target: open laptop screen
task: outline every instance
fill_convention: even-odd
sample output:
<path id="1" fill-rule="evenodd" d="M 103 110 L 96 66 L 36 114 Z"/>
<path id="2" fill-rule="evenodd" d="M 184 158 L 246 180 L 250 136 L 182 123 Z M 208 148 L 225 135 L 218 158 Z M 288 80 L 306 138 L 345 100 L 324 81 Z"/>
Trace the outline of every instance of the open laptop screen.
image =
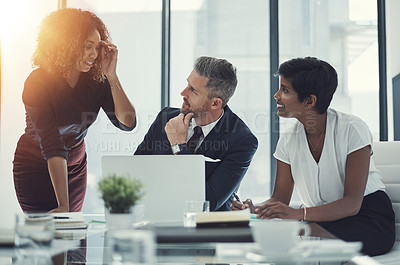
<path id="1" fill-rule="evenodd" d="M 205 200 L 205 158 L 201 155 L 136 155 L 134 156 L 104 156 L 102 159 L 102 171 L 103 177 L 113 174 L 127 176 L 141 180 L 144 185 L 144 190 L 145 194 L 142 200 L 137 203 L 145 205 L 145 220 L 153 222 L 176 221 L 182 221 L 183 217 L 184 200 Z"/>

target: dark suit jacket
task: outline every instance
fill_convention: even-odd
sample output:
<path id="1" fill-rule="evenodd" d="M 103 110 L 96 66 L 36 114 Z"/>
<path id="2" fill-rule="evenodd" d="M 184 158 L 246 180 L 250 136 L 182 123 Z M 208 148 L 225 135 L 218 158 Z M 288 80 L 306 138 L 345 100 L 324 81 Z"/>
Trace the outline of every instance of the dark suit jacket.
<path id="1" fill-rule="evenodd" d="M 206 162 L 206 200 L 210 200 L 210 210 L 214 211 L 217 210 L 225 211 L 229 210 L 233 200 L 233 192 L 238 190 L 241 181 L 249 166 L 253 156 L 258 146 L 257 139 L 243 121 L 226 106 L 224 109 L 224 114 L 212 130 L 206 137 L 196 151 L 196 154 L 202 154 L 213 159 L 220 159 L 220 162 Z M 171 147 L 164 128 L 167 122 L 172 118 L 180 114 L 180 110 L 176 108 L 164 108 L 158 115 L 145 136 L 143 141 L 136 150 L 135 155 L 168 154 L 172 154 Z M 180 153 L 186 153 L 186 151 Z"/>

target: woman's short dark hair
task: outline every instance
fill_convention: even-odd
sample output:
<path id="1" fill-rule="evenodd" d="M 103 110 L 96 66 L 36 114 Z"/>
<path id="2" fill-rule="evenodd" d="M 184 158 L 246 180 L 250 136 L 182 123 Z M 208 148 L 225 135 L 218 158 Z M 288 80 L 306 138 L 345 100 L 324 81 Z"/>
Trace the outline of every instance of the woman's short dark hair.
<path id="1" fill-rule="evenodd" d="M 101 40 L 106 41 L 110 41 L 109 33 L 104 23 L 96 15 L 91 12 L 72 8 L 64 8 L 53 12 L 43 19 L 39 32 L 37 40 L 37 46 L 33 58 L 33 65 L 43 68 L 48 71 L 63 77 L 70 76 L 79 58 L 82 56 L 86 41 L 91 33 L 95 30 L 99 32 Z M 95 61 L 93 66 L 89 72 L 89 74 L 94 80 L 103 81 L 105 77 L 101 69 L 99 55 Z"/>
<path id="2" fill-rule="evenodd" d="M 303 58 L 295 58 L 287 61 L 281 64 L 276 74 L 282 76 L 292 83 L 293 89 L 298 93 L 298 97 L 301 103 L 310 96 L 315 95 L 317 99 L 316 105 L 315 107 L 320 114 L 325 113 L 330 104 L 338 84 L 337 71 L 328 63 L 314 57 L 307 57 Z"/>

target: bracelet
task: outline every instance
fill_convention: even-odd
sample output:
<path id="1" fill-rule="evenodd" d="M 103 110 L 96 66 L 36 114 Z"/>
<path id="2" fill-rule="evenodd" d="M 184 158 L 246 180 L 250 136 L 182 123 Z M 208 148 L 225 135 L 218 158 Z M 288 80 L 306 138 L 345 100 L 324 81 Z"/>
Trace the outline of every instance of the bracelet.
<path id="1" fill-rule="evenodd" d="M 303 220 L 301 221 L 306 221 L 307 211 L 307 207 L 304 207 L 303 210 Z"/>
<path id="2" fill-rule="evenodd" d="M 110 85 L 111 89 L 113 89 L 115 87 L 119 89 L 120 89 L 120 87 L 118 83 L 118 82 L 113 85 Z"/>

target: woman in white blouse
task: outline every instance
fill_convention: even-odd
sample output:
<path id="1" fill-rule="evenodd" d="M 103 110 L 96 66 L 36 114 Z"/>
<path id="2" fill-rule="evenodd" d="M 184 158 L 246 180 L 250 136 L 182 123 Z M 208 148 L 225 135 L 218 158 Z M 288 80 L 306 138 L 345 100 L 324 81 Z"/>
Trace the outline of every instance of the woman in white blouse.
<path id="1" fill-rule="evenodd" d="M 370 255 L 379 255 L 387 252 L 392 248 L 395 238 L 394 214 L 390 200 L 385 192 L 385 187 L 381 180 L 381 173 L 377 171 L 371 158 L 373 138 L 367 124 L 357 117 L 328 108 L 337 86 L 337 74 L 334 68 L 326 62 L 315 58 L 307 57 L 289 60 L 280 65 L 277 73 L 280 77 L 280 88 L 274 96 L 277 102 L 278 116 L 286 118 L 296 118 L 297 122 L 282 135 L 278 142 L 274 156 L 277 160 L 277 170 L 275 186 L 271 198 L 260 204 L 254 206 L 250 199 L 245 201 L 244 205 L 237 201 L 233 203 L 232 210 L 249 208 L 261 218 L 271 218 L 292 219 L 316 222 L 337 237 L 347 241 L 363 241 L 363 253 Z M 304 208 L 300 209 L 288 207 L 295 184 Z"/>

